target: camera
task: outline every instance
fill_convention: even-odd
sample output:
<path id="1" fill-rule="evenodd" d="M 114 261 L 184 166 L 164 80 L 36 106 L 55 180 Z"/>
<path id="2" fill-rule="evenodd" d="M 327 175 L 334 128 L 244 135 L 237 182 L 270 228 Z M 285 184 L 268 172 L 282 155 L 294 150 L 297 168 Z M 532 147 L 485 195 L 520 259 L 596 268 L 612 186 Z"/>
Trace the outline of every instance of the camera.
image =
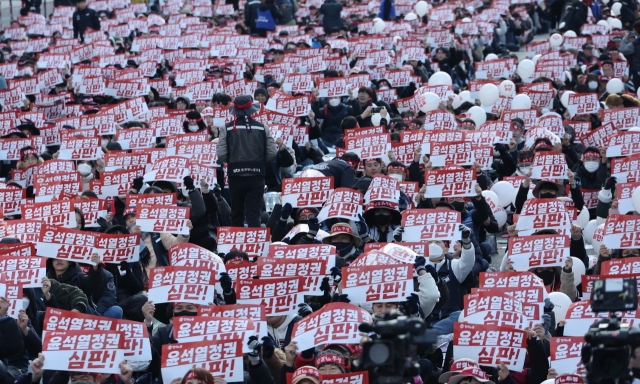
<path id="1" fill-rule="evenodd" d="M 640 345 L 640 330 L 631 327 L 626 323 L 621 323 L 615 312 L 636 310 L 638 303 L 636 279 L 630 279 L 614 278 L 594 281 L 591 303 L 592 309 L 595 313 L 612 312 L 610 318 L 601 319 L 593 325 L 585 336 L 585 343 L 582 349 L 582 361 L 587 371 L 587 380 L 590 384 L 599 383 L 629 383 L 633 381 L 633 377 L 629 367 L 629 361 L 633 350 Z"/>
<path id="2" fill-rule="evenodd" d="M 398 311 L 391 311 L 384 314 L 383 318 L 373 324 L 363 323 L 359 325 L 359 330 L 366 333 L 375 332 L 379 337 L 364 344 L 361 359 L 364 368 L 373 369 L 378 376 L 376 383 L 381 384 L 397 384 L 409 382 L 411 377 L 419 375 L 420 365 L 411 357 L 415 355 L 415 346 L 431 346 L 437 342 L 437 331 L 428 328 L 423 319 L 403 316 Z"/>
<path id="3" fill-rule="evenodd" d="M 372 113 L 381 113 L 379 112 L 383 109 L 380 107 L 372 107 L 371 112 Z"/>

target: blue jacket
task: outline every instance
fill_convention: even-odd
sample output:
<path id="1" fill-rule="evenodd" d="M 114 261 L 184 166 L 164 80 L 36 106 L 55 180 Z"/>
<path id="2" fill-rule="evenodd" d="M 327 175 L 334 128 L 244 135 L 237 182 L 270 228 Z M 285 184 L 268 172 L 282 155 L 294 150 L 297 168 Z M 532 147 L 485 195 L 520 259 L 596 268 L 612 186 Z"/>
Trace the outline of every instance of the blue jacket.
<path id="1" fill-rule="evenodd" d="M 330 34 L 332 27 L 341 27 L 343 22 L 341 18 L 342 5 L 335 0 L 326 0 L 321 6 L 319 11 L 323 16 L 323 26 L 326 34 Z"/>
<path id="2" fill-rule="evenodd" d="M 378 17 L 382 18 L 384 20 L 396 19 L 396 14 L 395 5 L 393 1 L 394 0 L 383 0 L 380 4 L 379 12 L 378 13 Z"/>

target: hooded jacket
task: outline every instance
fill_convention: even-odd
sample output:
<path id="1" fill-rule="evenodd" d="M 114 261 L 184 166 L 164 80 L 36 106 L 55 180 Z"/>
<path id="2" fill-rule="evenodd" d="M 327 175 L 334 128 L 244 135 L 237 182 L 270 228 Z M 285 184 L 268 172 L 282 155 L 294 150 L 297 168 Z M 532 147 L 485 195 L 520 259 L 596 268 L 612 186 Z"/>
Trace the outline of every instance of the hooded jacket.
<path id="1" fill-rule="evenodd" d="M 229 177 L 265 176 L 265 169 L 269 162 L 274 159 L 277 153 L 277 148 L 267 126 L 250 117 L 248 117 L 251 130 L 247 130 L 244 116 L 236 116 L 237 121 L 226 124 L 224 129 L 220 129 L 220 135 L 217 147 L 217 153 L 220 164 L 227 163 Z"/>

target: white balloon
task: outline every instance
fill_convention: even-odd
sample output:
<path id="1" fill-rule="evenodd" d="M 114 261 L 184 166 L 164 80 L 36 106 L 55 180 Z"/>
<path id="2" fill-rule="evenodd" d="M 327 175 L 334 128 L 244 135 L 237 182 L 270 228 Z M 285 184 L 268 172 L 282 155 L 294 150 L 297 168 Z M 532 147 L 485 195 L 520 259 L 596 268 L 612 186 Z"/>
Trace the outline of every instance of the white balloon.
<path id="1" fill-rule="evenodd" d="M 532 59 L 532 60 L 535 64 L 537 61 L 541 56 L 542 55 L 539 54 L 535 55 Z"/>
<path id="2" fill-rule="evenodd" d="M 488 54 L 485 58 L 485 61 L 496 60 L 498 59 L 498 56 L 496 54 L 492 53 Z"/>
<path id="3" fill-rule="evenodd" d="M 640 132 L 640 127 L 632 127 L 627 130 L 627 131 L 636 132 Z"/>
<path id="4" fill-rule="evenodd" d="M 410 21 L 417 20 L 418 18 L 416 14 L 412 12 L 411 12 L 406 15 L 405 14 L 404 20 L 406 21 Z"/>
<path id="5" fill-rule="evenodd" d="M 599 255 L 599 250 L 603 240 L 605 223 L 602 223 L 594 230 L 592 242 L 593 248 L 597 255 L 598 253 Z"/>
<path id="6" fill-rule="evenodd" d="M 450 76 L 450 75 L 445 72 L 440 71 L 435 73 L 429 78 L 428 83 L 429 86 L 444 85 L 452 85 L 452 80 Z"/>
<path id="7" fill-rule="evenodd" d="M 554 305 L 553 311 L 555 315 L 556 324 L 566 319 L 566 314 L 570 305 L 572 304 L 572 300 L 565 294 L 561 292 L 552 292 L 548 294 L 550 300 Z"/>
<path id="8" fill-rule="evenodd" d="M 504 97 L 510 97 L 515 93 L 516 89 L 516 87 L 514 83 L 510 80 L 505 80 L 500 83 L 499 87 L 500 95 Z"/>
<path id="9" fill-rule="evenodd" d="M 576 93 L 572 91 L 565 91 L 561 97 L 560 101 L 566 109 L 568 107 L 569 95 Z"/>
<path id="10" fill-rule="evenodd" d="M 519 94 L 514 97 L 511 104 L 511 108 L 512 110 L 516 110 L 531 109 L 531 100 L 528 95 L 524 94 Z"/>
<path id="11" fill-rule="evenodd" d="M 499 226 L 500 227 L 504 226 L 507 220 L 507 214 L 505 209 L 501 207 L 498 207 L 498 208 L 493 214 Z"/>
<path id="12" fill-rule="evenodd" d="M 498 207 L 499 205 L 499 199 L 498 195 L 494 192 L 490 190 L 486 190 L 482 191 L 482 196 L 487 200 L 491 200 L 494 206 Z"/>
<path id="13" fill-rule="evenodd" d="M 459 95 L 462 100 L 462 102 L 472 102 L 471 95 L 470 91 L 463 91 L 459 93 Z"/>
<path id="14" fill-rule="evenodd" d="M 481 107 L 477 106 L 474 106 L 468 110 L 468 114 L 471 119 L 475 122 L 477 128 L 478 127 L 479 127 L 486 122 L 486 112 Z"/>
<path id="15" fill-rule="evenodd" d="M 600 20 L 596 23 L 599 25 L 603 25 L 602 26 L 606 27 L 605 33 L 609 31 L 609 25 L 607 21 L 605 20 Z"/>
<path id="16" fill-rule="evenodd" d="M 521 79 L 525 79 L 529 78 L 533 76 L 535 71 L 535 65 L 532 61 L 528 59 L 524 59 L 518 64 L 517 71 Z"/>
<path id="17" fill-rule="evenodd" d="M 563 38 L 561 34 L 556 33 L 552 35 L 551 35 L 549 39 L 549 42 L 552 47 L 559 47 L 563 42 Z"/>
<path id="18" fill-rule="evenodd" d="M 511 204 L 514 198 L 517 191 L 509 182 L 505 181 L 499 181 L 492 186 L 491 189 L 498 197 L 498 206 L 505 207 Z"/>
<path id="19" fill-rule="evenodd" d="M 622 4 L 619 2 L 615 2 L 611 7 L 611 11 L 614 16 L 618 16 L 621 14 L 621 10 Z"/>
<path id="20" fill-rule="evenodd" d="M 458 322 L 462 322 L 464 319 L 464 308 L 460 313 L 458 320 Z"/>
<path id="21" fill-rule="evenodd" d="M 566 31 L 563 35 L 563 37 L 577 37 L 577 35 L 574 31 L 570 30 Z"/>
<path id="22" fill-rule="evenodd" d="M 371 121 L 373 125 L 374 126 L 378 126 L 380 125 L 381 117 L 380 113 L 376 113 L 371 115 Z"/>
<path id="23" fill-rule="evenodd" d="M 636 212 L 640 212 L 640 187 L 636 187 L 633 192 L 632 195 L 632 200 L 633 206 Z"/>
<path id="24" fill-rule="evenodd" d="M 452 107 L 455 109 L 459 108 L 460 106 L 463 102 L 463 100 L 460 95 L 456 94 L 453 95 L 452 103 Z"/>
<path id="25" fill-rule="evenodd" d="M 611 30 L 615 29 L 619 29 L 619 30 L 623 29 L 622 26 L 621 20 L 617 19 L 612 19 L 610 24 Z"/>
<path id="26" fill-rule="evenodd" d="M 617 78 L 613 78 L 608 81 L 606 86 L 606 90 L 609 94 L 613 94 L 622 93 L 624 90 L 624 85 L 622 81 Z"/>
<path id="27" fill-rule="evenodd" d="M 498 87 L 493 84 L 487 83 L 482 86 L 479 91 L 479 99 L 482 105 L 487 106 L 492 106 L 498 101 L 500 93 Z"/>
<path id="28" fill-rule="evenodd" d="M 440 97 L 436 94 L 432 92 L 427 92 L 421 96 L 421 103 L 420 110 L 425 113 L 431 111 L 436 110 L 440 103 Z"/>
<path id="29" fill-rule="evenodd" d="M 591 244 L 593 236 L 593 234 L 598 225 L 596 221 L 597 220 L 590 220 L 585 226 L 583 229 L 583 236 L 585 240 L 588 244 Z"/>
<path id="30" fill-rule="evenodd" d="M 421 17 L 425 15 L 428 11 L 428 5 L 426 1 L 420 0 L 422 1 L 419 1 L 415 4 L 414 9 L 416 14 Z"/>
<path id="31" fill-rule="evenodd" d="M 462 22 L 471 22 L 472 20 L 470 18 L 466 17 L 462 19 Z"/>
<path id="32" fill-rule="evenodd" d="M 583 262 L 579 259 L 575 257 L 571 256 L 573 260 L 573 265 L 572 269 L 574 276 L 574 282 L 575 286 L 576 286 L 580 285 L 582 280 L 580 277 L 586 273 L 586 268 Z"/>
<path id="33" fill-rule="evenodd" d="M 380 20 L 374 23 L 374 28 L 377 33 L 382 33 L 380 32 L 384 31 L 386 24 L 383 20 Z"/>
<path id="34" fill-rule="evenodd" d="M 384 20 L 378 17 L 377 17 L 372 20 L 374 23 L 374 24 L 378 21 L 382 21 Z"/>
<path id="35" fill-rule="evenodd" d="M 575 223 L 582 228 L 585 228 L 586 226 L 589 222 L 590 215 L 588 209 L 584 208 L 583 208 L 578 215 Z"/>
<path id="36" fill-rule="evenodd" d="M 555 383 L 555 379 L 548 379 L 544 381 L 539 384 L 553 384 Z"/>

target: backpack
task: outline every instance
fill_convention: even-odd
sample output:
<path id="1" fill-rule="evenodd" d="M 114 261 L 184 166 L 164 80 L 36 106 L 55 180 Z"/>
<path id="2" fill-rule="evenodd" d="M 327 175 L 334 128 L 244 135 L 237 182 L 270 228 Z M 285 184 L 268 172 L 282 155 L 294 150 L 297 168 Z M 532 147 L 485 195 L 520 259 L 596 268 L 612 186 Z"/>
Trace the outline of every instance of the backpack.
<path id="1" fill-rule="evenodd" d="M 264 11 L 259 8 L 257 10 L 257 15 L 255 23 L 257 29 L 263 29 L 272 31 L 275 30 L 276 23 L 275 22 L 272 13 L 268 9 Z"/>

